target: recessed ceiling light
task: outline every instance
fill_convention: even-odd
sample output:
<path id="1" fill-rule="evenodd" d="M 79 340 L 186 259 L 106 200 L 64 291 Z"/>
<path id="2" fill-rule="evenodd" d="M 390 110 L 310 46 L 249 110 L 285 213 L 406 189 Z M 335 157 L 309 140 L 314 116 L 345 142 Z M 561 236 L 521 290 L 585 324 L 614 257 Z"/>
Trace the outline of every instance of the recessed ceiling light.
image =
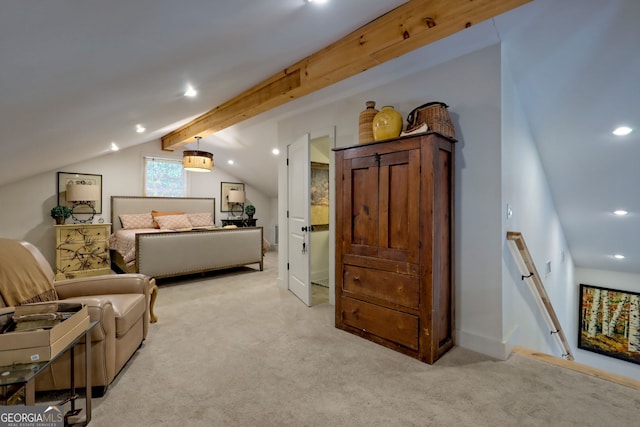
<path id="1" fill-rule="evenodd" d="M 118 151 L 119 149 L 119 148 L 115 142 L 111 142 L 111 148 L 110 146 L 111 151 Z"/>
<path id="2" fill-rule="evenodd" d="M 278 148 L 274 148 L 272 151 L 272 154 L 277 155 L 279 155 L 280 151 Z"/>
<path id="3" fill-rule="evenodd" d="M 136 131 L 137 133 L 141 133 L 145 132 L 146 128 L 141 125 L 142 124 L 137 124 L 136 127 Z"/>
<path id="4" fill-rule="evenodd" d="M 631 128 L 626 126 L 622 126 L 613 130 L 612 133 L 617 136 L 624 136 L 629 134 L 634 130 Z"/>
<path id="5" fill-rule="evenodd" d="M 187 97 L 193 97 L 197 96 L 197 91 L 190 85 L 188 85 L 186 91 L 184 92 L 184 96 Z"/>
<path id="6" fill-rule="evenodd" d="M 615 215 L 621 216 L 624 216 L 628 214 L 628 211 L 624 210 L 617 210 L 613 212 Z"/>
<path id="7" fill-rule="evenodd" d="M 619 259 L 620 259 L 620 260 L 625 258 L 625 256 L 620 254 L 616 254 L 615 253 L 614 258 Z"/>
<path id="8" fill-rule="evenodd" d="M 227 163 L 230 165 L 233 165 L 234 164 L 234 160 L 230 159 L 230 161 L 229 159 Z"/>
<path id="9" fill-rule="evenodd" d="M 313 3 L 322 4 L 327 3 L 328 0 L 304 0 L 308 3 Z"/>

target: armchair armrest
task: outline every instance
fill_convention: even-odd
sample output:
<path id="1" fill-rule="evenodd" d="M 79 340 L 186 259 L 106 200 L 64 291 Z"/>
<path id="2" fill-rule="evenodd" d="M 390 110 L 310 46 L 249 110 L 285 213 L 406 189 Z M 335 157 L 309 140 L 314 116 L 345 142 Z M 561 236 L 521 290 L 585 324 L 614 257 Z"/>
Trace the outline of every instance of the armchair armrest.
<path id="1" fill-rule="evenodd" d="M 94 295 L 125 294 L 128 293 L 137 293 L 144 294 L 148 302 L 149 298 L 149 277 L 141 274 L 114 274 L 63 280 L 54 282 L 54 286 L 60 299 L 65 299 L 73 297 L 78 297 Z"/>

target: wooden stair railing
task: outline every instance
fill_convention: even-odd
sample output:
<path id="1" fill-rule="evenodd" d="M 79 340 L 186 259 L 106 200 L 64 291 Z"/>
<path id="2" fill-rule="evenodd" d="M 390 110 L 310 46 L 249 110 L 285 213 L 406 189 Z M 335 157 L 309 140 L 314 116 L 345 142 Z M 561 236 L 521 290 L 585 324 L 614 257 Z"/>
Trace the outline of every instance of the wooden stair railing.
<path id="1" fill-rule="evenodd" d="M 563 350 L 562 357 L 573 362 L 574 358 L 567 340 L 551 302 L 542 282 L 541 278 L 536 269 L 535 265 L 524 240 L 522 233 L 510 231 L 507 234 L 507 240 L 512 253 L 522 275 L 521 280 L 530 280 L 535 290 L 534 296 L 538 297 L 544 308 L 544 314 L 546 314 L 548 321 L 552 324 L 555 329 L 550 332 L 555 336 Z"/>

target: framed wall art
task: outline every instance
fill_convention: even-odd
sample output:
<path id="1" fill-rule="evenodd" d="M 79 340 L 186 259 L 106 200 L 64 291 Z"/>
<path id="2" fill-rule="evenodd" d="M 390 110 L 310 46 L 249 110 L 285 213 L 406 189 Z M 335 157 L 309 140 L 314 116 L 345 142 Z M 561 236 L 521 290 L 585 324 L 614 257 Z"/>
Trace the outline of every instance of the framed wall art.
<path id="1" fill-rule="evenodd" d="M 321 226 L 328 226 L 329 222 L 329 164 L 315 162 L 311 162 L 311 183 L 310 187 L 311 223 L 314 227 Z"/>
<path id="2" fill-rule="evenodd" d="M 230 190 L 235 190 L 244 191 L 245 187 L 243 183 L 225 182 L 221 182 L 220 200 L 220 212 L 231 212 L 231 207 L 228 200 L 228 195 Z"/>
<path id="3" fill-rule="evenodd" d="M 72 203 L 67 201 L 66 196 L 66 187 L 71 181 L 75 184 L 89 184 L 98 186 L 100 195 L 98 200 L 94 201 L 94 205 L 95 213 L 102 213 L 102 175 L 78 173 L 58 172 L 57 174 L 58 204 L 71 207 Z M 74 212 L 77 213 L 92 213 L 91 209 L 80 205 Z"/>
<path id="4" fill-rule="evenodd" d="M 640 364 L 640 294 L 632 292 L 581 284 L 580 291 L 578 348 L 634 363 Z"/>

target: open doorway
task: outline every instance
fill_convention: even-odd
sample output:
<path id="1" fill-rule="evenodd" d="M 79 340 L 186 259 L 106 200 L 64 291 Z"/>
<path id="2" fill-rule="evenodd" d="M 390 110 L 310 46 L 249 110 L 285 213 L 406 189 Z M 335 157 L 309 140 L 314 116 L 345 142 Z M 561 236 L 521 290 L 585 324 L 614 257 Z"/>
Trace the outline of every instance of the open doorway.
<path id="1" fill-rule="evenodd" d="M 279 173 L 278 219 L 285 226 L 280 228 L 278 266 L 279 272 L 278 287 L 292 291 L 307 307 L 326 303 L 328 294 L 328 304 L 335 305 L 335 261 L 334 257 L 335 233 L 333 225 L 336 216 L 333 210 L 335 187 L 333 166 L 335 142 L 335 127 L 305 134 L 287 146 L 287 155 Z M 313 161 L 314 175 L 323 175 L 325 184 L 320 195 L 314 195 L 314 222 L 311 219 L 311 169 Z M 316 298 L 312 296 L 313 287 L 317 289 Z M 328 201 L 326 195 L 326 183 L 328 179 Z M 315 218 L 323 214 L 323 220 Z M 312 285 L 313 280 L 317 283 L 317 287 Z"/>
<path id="2" fill-rule="evenodd" d="M 311 256 L 310 263 L 310 275 L 312 287 L 312 306 L 330 303 L 330 234 L 329 225 L 330 209 L 330 151 L 332 139 L 327 135 L 310 139 L 310 220 L 312 228 L 310 235 Z"/>

